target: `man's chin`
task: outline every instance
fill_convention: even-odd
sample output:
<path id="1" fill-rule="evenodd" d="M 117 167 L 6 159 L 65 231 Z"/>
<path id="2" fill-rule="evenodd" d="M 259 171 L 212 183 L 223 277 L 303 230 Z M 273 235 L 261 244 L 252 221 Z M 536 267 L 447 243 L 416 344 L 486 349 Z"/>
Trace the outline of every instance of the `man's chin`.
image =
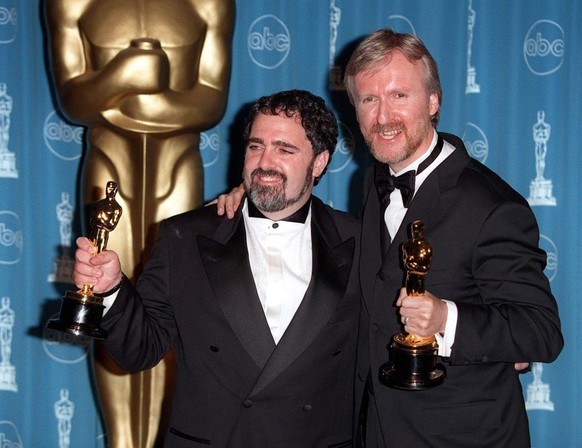
<path id="1" fill-rule="evenodd" d="M 401 147 L 397 147 L 395 142 L 388 141 L 381 139 L 374 141 L 370 147 L 370 151 L 373 157 L 380 162 L 391 165 L 400 163 L 408 157 L 407 151 Z"/>
<path id="2" fill-rule="evenodd" d="M 258 202 L 260 203 L 255 203 L 255 205 L 260 212 L 265 214 L 268 213 L 274 213 L 279 212 L 285 209 L 286 205 L 278 203 L 274 203 Z"/>
<path id="3" fill-rule="evenodd" d="M 274 198 L 273 191 L 267 191 L 263 188 L 258 188 L 254 190 L 252 190 L 248 193 L 249 197 L 260 212 L 265 213 L 271 213 L 280 211 L 285 208 L 285 201 L 280 198 Z"/>
<path id="4" fill-rule="evenodd" d="M 390 157 L 386 156 L 386 151 L 378 150 L 377 146 L 376 146 L 370 149 L 370 151 L 373 157 L 378 161 L 382 163 L 389 164 L 391 163 Z"/>

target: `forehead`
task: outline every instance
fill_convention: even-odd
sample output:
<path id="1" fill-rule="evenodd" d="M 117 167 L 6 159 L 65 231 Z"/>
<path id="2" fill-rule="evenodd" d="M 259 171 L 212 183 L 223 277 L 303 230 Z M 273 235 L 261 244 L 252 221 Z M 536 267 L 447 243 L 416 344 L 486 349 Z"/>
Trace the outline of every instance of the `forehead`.
<path id="1" fill-rule="evenodd" d="M 308 140 L 299 115 L 295 114 L 290 117 L 283 113 L 274 115 L 267 113 L 259 113 L 255 118 L 251 127 L 250 133 L 250 137 L 261 137 L 257 134 L 272 136 L 282 136 L 287 135 L 291 138 Z"/>
<path id="2" fill-rule="evenodd" d="M 424 80 L 425 68 L 424 63 L 420 60 L 410 61 L 401 51 L 395 50 L 379 61 L 374 63 L 356 75 L 354 79 L 356 87 L 371 84 L 378 82 L 384 83 L 389 82 L 397 82 L 403 85 L 418 86 L 424 86 Z"/>

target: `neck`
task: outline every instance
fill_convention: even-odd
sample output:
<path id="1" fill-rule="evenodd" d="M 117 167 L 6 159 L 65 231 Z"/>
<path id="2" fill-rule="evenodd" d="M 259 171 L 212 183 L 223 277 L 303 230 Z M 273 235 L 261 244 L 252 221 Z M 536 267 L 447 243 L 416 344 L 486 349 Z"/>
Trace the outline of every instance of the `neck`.
<path id="1" fill-rule="evenodd" d="M 278 212 L 265 212 L 258 209 L 254 203 L 249 200 L 248 203 L 248 211 L 250 217 L 271 219 L 273 221 L 287 221 L 300 223 L 304 223 L 308 214 L 311 201 L 311 194 L 304 200 L 300 201 L 285 209 Z"/>

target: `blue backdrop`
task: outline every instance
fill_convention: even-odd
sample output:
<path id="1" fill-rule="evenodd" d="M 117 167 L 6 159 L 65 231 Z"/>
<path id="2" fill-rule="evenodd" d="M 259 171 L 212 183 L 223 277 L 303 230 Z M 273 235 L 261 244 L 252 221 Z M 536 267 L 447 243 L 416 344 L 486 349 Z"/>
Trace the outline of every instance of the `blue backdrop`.
<path id="1" fill-rule="evenodd" d="M 581 306 L 577 291 L 581 290 L 580 183 L 582 128 L 582 1 L 478 0 L 280 0 L 238 0 L 228 110 L 219 125 L 203 134 L 201 149 L 205 166 L 205 199 L 210 199 L 239 182 L 242 156 L 239 134 L 241 108 L 261 95 L 288 88 L 308 89 L 326 98 L 340 117 L 341 139 L 328 172 L 315 192 L 333 206 L 356 213 L 359 209 L 362 175 L 369 160 L 341 82 L 343 68 L 355 40 L 383 26 L 414 33 L 421 37 L 439 64 L 444 96 L 440 130 L 460 134 L 473 156 L 497 172 L 529 200 L 540 223 L 542 247 L 548 252 L 547 274 L 559 303 L 566 343 L 563 353 L 554 364 L 535 364 L 531 372 L 521 376 L 529 417 L 534 447 L 582 447 L 579 419 L 581 395 L 579 376 L 582 363 L 578 353 Z M 61 294 L 68 289 L 74 240 L 78 233 L 78 168 L 83 149 L 83 129 L 65 122 L 58 113 L 48 63 L 41 0 L 0 0 L 0 447 L 100 447 L 104 445 L 99 412 L 92 390 L 89 343 L 72 342 L 68 336 L 45 331 L 44 323 L 58 312 Z"/>

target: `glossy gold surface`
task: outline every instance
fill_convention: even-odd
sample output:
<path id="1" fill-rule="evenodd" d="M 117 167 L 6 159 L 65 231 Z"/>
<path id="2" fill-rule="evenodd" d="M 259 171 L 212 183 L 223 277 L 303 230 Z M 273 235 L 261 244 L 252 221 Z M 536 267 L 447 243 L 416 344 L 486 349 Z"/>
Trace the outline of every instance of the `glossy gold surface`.
<path id="1" fill-rule="evenodd" d="M 402 250 L 403 262 L 406 272 L 405 286 L 409 295 L 414 296 L 425 294 L 425 278 L 432 264 L 432 248 L 428 242 L 424 237 L 424 222 L 417 220 L 411 223 L 411 238 L 403 243 Z M 408 345 L 411 347 L 417 347 L 427 345 L 436 344 L 434 336 L 424 338 L 408 333 L 398 335 L 400 342 Z"/>
<path id="2" fill-rule="evenodd" d="M 105 187 L 106 197 L 93 203 L 91 208 L 90 219 L 91 233 L 89 238 L 96 248 L 96 253 L 99 253 L 106 249 L 110 232 L 114 230 L 118 224 L 122 214 L 122 208 L 116 200 L 115 197 L 118 192 L 118 187 L 115 182 L 109 181 Z"/>
<path id="3" fill-rule="evenodd" d="M 411 238 L 403 243 L 402 248 L 403 264 L 407 274 L 406 285 L 407 289 L 412 288 L 408 293 L 411 295 L 421 295 L 425 293 L 423 281 L 431 266 L 432 262 L 432 248 L 428 242 L 424 237 L 424 225 L 422 221 L 416 220 L 411 223 Z"/>
<path id="4" fill-rule="evenodd" d="M 231 59 L 231 43 L 234 19 L 234 0 L 46 0 L 46 16 L 50 42 L 51 66 L 62 112 L 71 122 L 88 127 L 81 177 L 84 203 L 89 204 L 101 195 L 101 185 L 114 178 L 119 186 L 118 200 L 125 212 L 125 217 L 108 243 L 119 254 L 125 274 L 135 281 L 147 259 L 158 224 L 163 218 L 200 206 L 203 198 L 203 170 L 199 147 L 200 133 L 216 125 L 222 117 L 226 108 Z M 99 355 L 96 372 L 111 447 L 149 447 L 154 445 L 162 412 L 161 403 L 166 385 L 164 366 L 137 376 L 115 371 L 115 367 Z"/>
<path id="5" fill-rule="evenodd" d="M 109 181 L 105 187 L 106 197 L 93 203 L 91 207 L 91 211 L 89 220 L 91 232 L 88 238 L 95 247 L 95 254 L 99 253 L 106 249 L 110 232 L 114 230 L 118 224 L 122 214 L 122 208 L 116 200 L 115 197 L 118 192 L 118 187 L 115 182 Z M 87 296 L 92 295 L 92 285 L 84 285 L 79 292 Z"/>
<path id="6" fill-rule="evenodd" d="M 50 320 L 47 324 L 48 328 L 80 336 L 102 340 L 106 340 L 107 334 L 100 326 L 104 311 L 103 298 L 99 294 L 93 295 L 93 285 L 84 284 L 78 291 L 67 291 L 62 299 L 59 318 Z M 88 238 L 94 248 L 93 256 L 105 250 L 108 242 L 109 235 L 117 226 L 122 214 L 122 209 L 115 199 L 118 189 L 117 184 L 110 180 L 105 187 L 106 197 L 93 203 L 91 207 L 90 218 L 91 231 Z"/>
<path id="7" fill-rule="evenodd" d="M 397 332 L 393 337 L 390 347 L 391 354 L 389 362 L 381 365 L 379 374 L 380 380 L 384 385 L 403 390 L 423 390 L 438 386 L 443 383 L 446 377 L 446 370 L 443 365 L 437 363 L 438 345 L 433 335 L 424 338 L 407 332 Z M 411 223 L 411 238 L 402 244 L 402 255 L 403 265 L 406 271 L 405 287 L 409 296 L 419 296 L 425 293 L 425 278 L 432 264 L 432 248 L 424 237 L 424 225 L 422 221 L 416 220 Z"/>

